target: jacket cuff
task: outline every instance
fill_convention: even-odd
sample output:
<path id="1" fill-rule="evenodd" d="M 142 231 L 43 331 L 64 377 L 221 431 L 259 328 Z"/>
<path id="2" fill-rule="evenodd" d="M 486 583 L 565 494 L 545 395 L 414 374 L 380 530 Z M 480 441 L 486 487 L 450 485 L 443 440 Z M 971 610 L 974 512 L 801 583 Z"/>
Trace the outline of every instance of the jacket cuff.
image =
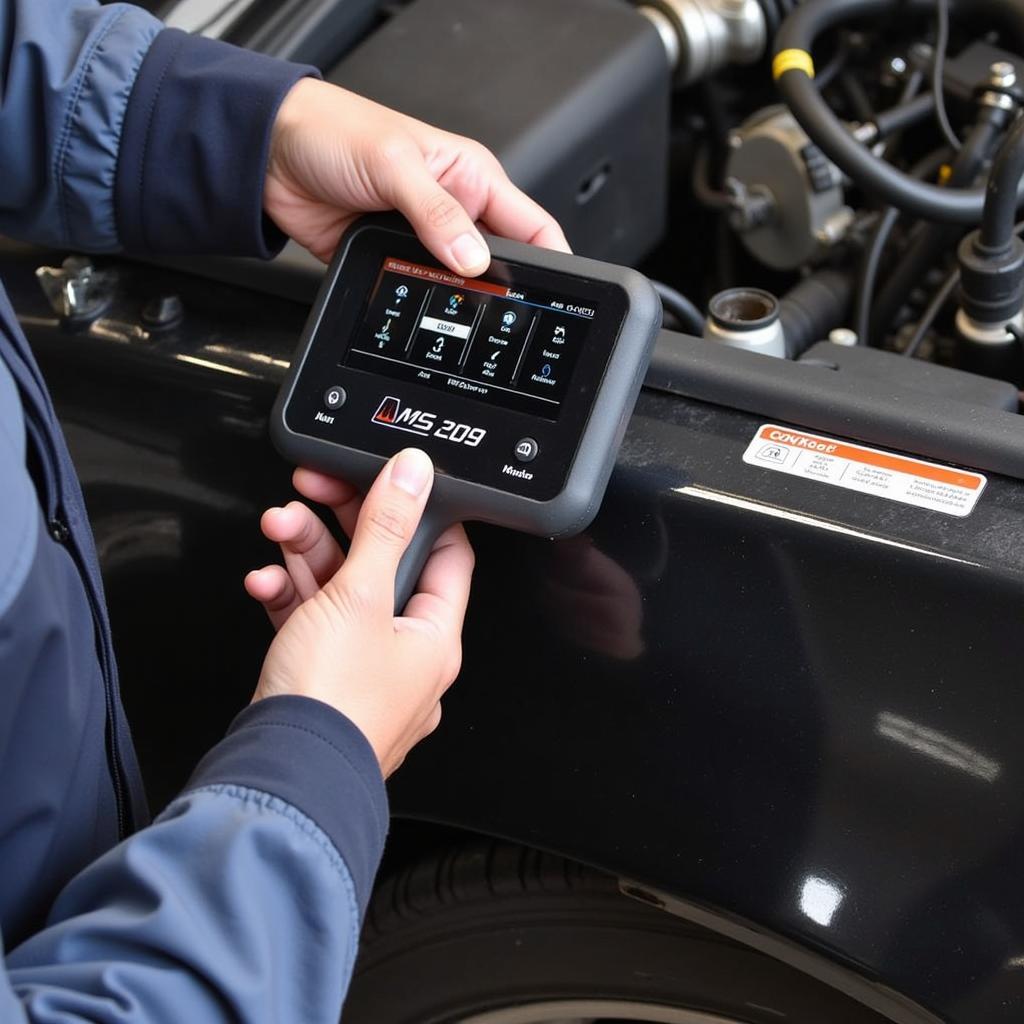
<path id="1" fill-rule="evenodd" d="M 303 77 L 320 75 L 316 68 L 286 62 L 175 29 L 165 29 L 157 35 L 143 61 L 126 110 L 118 161 L 115 200 L 119 236 L 124 249 L 137 254 L 189 252 L 268 257 L 278 252 L 287 239 L 262 212 L 262 198 L 272 130 L 280 104 L 293 85 Z"/>
<path id="2" fill-rule="evenodd" d="M 201 760 L 185 790 L 225 784 L 244 786 L 278 797 L 311 818 L 333 842 L 353 878 L 361 913 L 366 911 L 388 826 L 388 803 L 382 775 L 375 754 L 363 734 L 349 719 L 321 701 L 299 696 L 278 696 L 255 702 L 237 716 L 224 739 Z"/>

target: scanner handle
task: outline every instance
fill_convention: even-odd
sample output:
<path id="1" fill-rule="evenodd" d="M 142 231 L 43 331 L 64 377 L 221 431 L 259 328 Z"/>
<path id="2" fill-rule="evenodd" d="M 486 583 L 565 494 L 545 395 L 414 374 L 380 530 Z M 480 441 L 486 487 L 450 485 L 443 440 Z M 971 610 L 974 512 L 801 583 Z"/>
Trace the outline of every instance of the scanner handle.
<path id="1" fill-rule="evenodd" d="M 396 574 L 395 597 L 395 615 L 401 615 L 409 599 L 413 594 L 425 564 L 439 536 L 457 520 L 436 504 L 428 501 L 419 525 L 400 561 Z"/>

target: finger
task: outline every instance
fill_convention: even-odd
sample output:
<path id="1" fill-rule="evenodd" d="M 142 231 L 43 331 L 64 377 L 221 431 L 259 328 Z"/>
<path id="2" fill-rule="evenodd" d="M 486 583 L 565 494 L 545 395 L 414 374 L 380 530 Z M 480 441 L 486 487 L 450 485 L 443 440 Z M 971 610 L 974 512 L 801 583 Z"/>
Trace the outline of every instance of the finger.
<path id="1" fill-rule="evenodd" d="M 325 505 L 334 506 L 343 504 L 358 492 L 354 485 L 338 478 L 311 468 L 299 467 L 294 471 L 292 481 L 297 491 L 309 500 Z"/>
<path id="2" fill-rule="evenodd" d="M 381 608 L 387 607 L 389 615 L 393 613 L 395 578 L 400 559 L 412 539 L 419 524 L 433 481 L 433 467 L 428 456 L 420 450 L 410 448 L 400 452 L 388 462 L 370 489 L 363 502 L 354 531 L 348 557 L 341 571 L 335 578 L 339 584 L 356 588 L 359 593 L 367 595 L 374 605 Z"/>
<path id="3" fill-rule="evenodd" d="M 286 570 L 280 565 L 272 565 L 251 572 L 245 577 L 244 584 L 247 593 L 262 605 L 275 629 L 280 629 L 295 609 L 301 604 L 301 600 Z"/>
<path id="4" fill-rule="evenodd" d="M 439 177 L 440 184 L 458 200 L 473 219 L 482 222 L 491 233 L 530 244 L 566 252 L 572 252 L 558 222 L 541 206 L 511 182 L 498 160 L 484 147 L 463 140 L 461 154 Z"/>
<path id="5" fill-rule="evenodd" d="M 456 197 L 438 182 L 418 154 L 395 172 L 389 183 L 390 198 L 394 205 L 409 220 L 423 244 L 450 269 L 465 276 L 475 276 L 486 270 L 490 262 L 489 250 L 473 219 Z"/>
<path id="6" fill-rule="evenodd" d="M 487 201 L 478 214 L 478 219 L 484 222 L 490 232 L 500 236 L 557 251 L 571 253 L 571 249 L 559 224 L 547 211 L 513 184 L 502 171 L 498 177 L 491 180 Z"/>
<path id="7" fill-rule="evenodd" d="M 424 619 L 432 622 L 445 633 L 458 637 L 461 633 L 469 596 L 475 556 L 464 529 L 461 525 L 455 525 L 444 532 L 437 540 L 420 577 L 416 592 L 407 604 L 402 617 L 408 619 Z"/>
<path id="8" fill-rule="evenodd" d="M 293 484 L 298 492 L 311 501 L 330 506 L 346 536 L 351 539 L 362 502 L 362 496 L 355 486 L 339 479 L 312 469 L 298 468 L 293 475 Z"/>
<path id="9" fill-rule="evenodd" d="M 320 518 L 301 502 L 293 501 L 283 508 L 271 508 L 261 518 L 261 529 L 268 539 L 280 545 L 288 572 L 302 600 L 310 598 L 338 571 L 344 560 L 343 552 Z"/>
<path id="10" fill-rule="evenodd" d="M 432 734 L 439 726 L 442 719 L 442 708 L 439 701 L 429 714 L 423 723 L 419 739 L 421 740 Z"/>

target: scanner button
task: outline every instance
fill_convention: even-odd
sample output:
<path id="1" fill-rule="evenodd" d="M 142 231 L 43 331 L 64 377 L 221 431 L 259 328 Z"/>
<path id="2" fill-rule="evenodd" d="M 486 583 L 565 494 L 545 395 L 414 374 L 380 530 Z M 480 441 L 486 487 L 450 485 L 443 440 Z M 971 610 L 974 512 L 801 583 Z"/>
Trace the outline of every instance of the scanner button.
<path id="1" fill-rule="evenodd" d="M 337 386 L 332 386 L 325 391 L 323 399 L 325 406 L 329 409 L 334 410 L 339 408 L 346 402 L 347 395 L 343 387 Z"/>
<path id="2" fill-rule="evenodd" d="M 519 440 L 515 445 L 514 452 L 516 459 L 521 462 L 530 462 L 535 459 L 539 451 L 539 446 L 536 440 L 530 437 L 526 437 Z"/>

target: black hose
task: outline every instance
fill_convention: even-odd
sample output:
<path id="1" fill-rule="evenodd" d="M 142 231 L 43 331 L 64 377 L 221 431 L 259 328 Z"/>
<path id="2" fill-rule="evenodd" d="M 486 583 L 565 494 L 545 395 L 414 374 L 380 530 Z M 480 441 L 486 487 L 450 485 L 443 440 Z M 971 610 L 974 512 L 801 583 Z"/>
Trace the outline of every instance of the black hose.
<path id="1" fill-rule="evenodd" d="M 943 72 L 949 40 L 949 0 L 936 0 L 937 21 L 936 40 L 932 64 L 931 87 L 935 108 L 936 119 L 942 133 L 953 150 L 959 151 L 962 145 L 949 120 L 944 97 Z"/>
<path id="2" fill-rule="evenodd" d="M 960 282 L 961 273 L 959 268 L 954 268 L 936 292 L 917 324 L 913 333 L 902 353 L 904 356 L 911 357 L 915 355 L 928 331 L 957 286 Z M 1024 221 L 1011 225 L 1011 235 L 1019 235 L 1024 229 Z M 1005 330 L 1020 341 L 1019 329 L 1012 324 L 1007 324 Z"/>
<path id="3" fill-rule="evenodd" d="M 696 305 L 679 291 L 660 281 L 651 279 L 651 283 L 661 300 L 664 311 L 669 313 L 677 319 L 682 330 L 699 337 L 703 335 L 705 323 L 705 318 Z"/>
<path id="4" fill-rule="evenodd" d="M 876 115 L 873 122 L 877 131 L 876 141 L 890 136 L 922 121 L 933 112 L 935 103 L 934 98 L 930 93 L 923 93 L 905 102 L 903 102 Z"/>
<path id="5" fill-rule="evenodd" d="M 963 230 L 958 226 L 940 223 L 926 223 L 921 225 L 875 300 L 869 331 L 869 337 L 879 337 L 890 323 L 911 292 L 929 268 L 956 243 Z M 997 141 L 1003 114 L 991 108 L 982 108 L 978 114 L 978 119 L 967 134 L 962 148 L 953 161 L 950 171 L 949 185 L 955 187 L 972 183 L 983 167 Z"/>
<path id="6" fill-rule="evenodd" d="M 883 252 L 893 229 L 900 215 L 900 211 L 895 207 L 889 206 L 884 209 L 874 233 L 865 251 L 858 279 L 854 324 L 854 329 L 857 335 L 858 344 L 871 345 L 871 305 L 879 268 Z"/>
<path id="7" fill-rule="evenodd" d="M 915 328 L 914 332 L 903 351 L 904 356 L 912 358 L 916 353 L 928 331 L 946 303 L 953 293 L 960 281 L 960 272 L 958 268 L 950 273 L 935 294 L 923 313 Z"/>
<path id="8" fill-rule="evenodd" d="M 760 6 L 765 18 L 767 37 L 770 39 L 774 37 L 781 23 L 782 17 L 778 6 L 774 0 L 758 0 Z"/>
<path id="9" fill-rule="evenodd" d="M 831 330 L 843 324 L 853 293 L 852 276 L 848 273 L 826 268 L 814 272 L 799 282 L 779 301 L 779 319 L 784 331 L 786 358 L 795 359 L 816 342 L 825 338 Z"/>
<path id="10" fill-rule="evenodd" d="M 874 233 L 864 253 L 857 284 L 854 325 L 859 345 L 871 345 L 871 316 L 872 301 L 881 260 L 886 245 L 900 214 L 895 207 L 889 206 L 882 211 Z M 916 178 L 928 178 L 937 173 L 949 151 L 943 148 L 928 155 L 914 166 L 909 173 Z"/>
<path id="11" fill-rule="evenodd" d="M 703 144 L 698 149 L 694 158 L 691 177 L 691 188 L 694 196 L 701 205 L 713 210 L 722 211 L 727 210 L 731 204 L 729 195 L 714 188 L 709 179 L 710 175 L 710 152 L 707 144 Z"/>
<path id="12" fill-rule="evenodd" d="M 861 187 L 903 211 L 920 218 L 945 223 L 973 225 L 981 221 L 986 193 L 981 188 L 949 189 L 917 181 L 891 165 L 880 160 L 848 133 L 826 104 L 806 72 L 797 66 L 782 72 L 777 83 L 779 91 L 796 119 L 811 138 L 833 162 Z M 793 11 L 780 28 L 775 41 L 775 54 L 791 49 L 810 53 L 816 38 L 829 28 L 855 18 L 872 18 L 902 8 L 931 8 L 933 0 L 812 0 L 808 0 Z M 1009 23 L 1018 39 L 1024 39 L 1024 7 L 1009 0 L 972 0 L 972 14 L 980 7 Z"/>
<path id="13" fill-rule="evenodd" d="M 814 80 L 815 86 L 819 91 L 826 89 L 843 69 L 849 57 L 850 47 L 845 37 L 838 43 L 834 54 L 816 75 Z"/>
<path id="14" fill-rule="evenodd" d="M 899 103 L 904 105 L 908 103 L 917 96 L 924 81 L 924 74 L 919 68 L 912 68 L 908 71 L 900 97 Z"/>
<path id="15" fill-rule="evenodd" d="M 875 112 L 866 91 L 858 78 L 850 70 L 846 69 L 841 72 L 839 79 L 839 85 L 856 120 L 863 122 L 871 122 L 875 120 Z"/>
<path id="16" fill-rule="evenodd" d="M 999 253 L 1008 248 L 1014 233 L 1014 223 L 1016 208 L 1016 189 L 1024 174 L 1024 118 L 1019 118 L 1008 132 L 995 157 L 988 179 L 984 212 L 980 233 L 980 244 L 993 253 Z"/>
<path id="17" fill-rule="evenodd" d="M 926 77 L 921 69 L 916 67 L 909 67 L 903 85 L 898 102 L 894 110 L 898 110 L 903 107 L 908 105 L 917 97 Z M 893 131 L 889 130 L 884 133 L 879 132 L 885 140 L 878 155 L 880 159 L 887 159 L 890 153 L 894 152 L 902 140 L 903 136 L 903 129 Z"/>

